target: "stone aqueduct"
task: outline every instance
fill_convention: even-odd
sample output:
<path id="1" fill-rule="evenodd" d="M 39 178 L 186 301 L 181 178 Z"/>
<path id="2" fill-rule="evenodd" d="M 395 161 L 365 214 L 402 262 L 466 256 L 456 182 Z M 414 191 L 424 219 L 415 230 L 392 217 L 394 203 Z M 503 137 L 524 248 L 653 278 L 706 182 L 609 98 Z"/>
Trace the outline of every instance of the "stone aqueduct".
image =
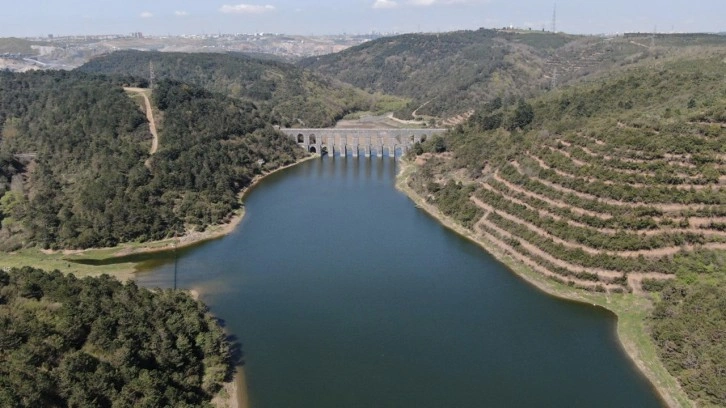
<path id="1" fill-rule="evenodd" d="M 279 129 L 308 151 L 316 153 L 327 152 L 331 157 L 337 155 L 344 158 L 349 154 L 357 158 L 361 152 L 366 157 L 371 157 L 374 151 L 378 157 L 383 157 L 384 151 L 393 159 L 397 151 L 402 155 L 416 143 L 425 141 L 427 137 L 444 133 L 447 129 L 347 129 L 343 128 L 293 129 Z"/>

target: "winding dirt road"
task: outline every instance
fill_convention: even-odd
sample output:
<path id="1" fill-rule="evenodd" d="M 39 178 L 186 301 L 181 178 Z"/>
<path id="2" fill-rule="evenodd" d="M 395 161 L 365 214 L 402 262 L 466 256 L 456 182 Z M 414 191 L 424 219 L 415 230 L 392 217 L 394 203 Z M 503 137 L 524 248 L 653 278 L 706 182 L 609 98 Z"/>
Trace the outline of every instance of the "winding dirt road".
<path id="1" fill-rule="evenodd" d="M 159 140 L 156 125 L 154 118 L 153 112 L 149 98 L 147 94 L 151 91 L 149 89 L 139 88 L 125 87 L 124 89 L 125 91 L 141 95 L 144 99 L 146 116 L 149 123 L 150 131 L 153 137 L 152 141 L 152 145 L 149 152 L 150 155 L 153 155 L 157 152 L 159 144 Z"/>

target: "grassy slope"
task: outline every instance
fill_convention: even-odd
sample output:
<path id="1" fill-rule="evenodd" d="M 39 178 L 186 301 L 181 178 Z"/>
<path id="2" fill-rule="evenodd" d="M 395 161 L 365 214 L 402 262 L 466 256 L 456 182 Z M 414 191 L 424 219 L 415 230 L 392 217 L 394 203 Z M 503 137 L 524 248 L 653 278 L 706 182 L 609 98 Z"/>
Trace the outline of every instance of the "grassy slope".
<path id="1" fill-rule="evenodd" d="M 717 375 L 724 361 L 719 362 L 717 343 L 701 343 L 699 359 L 688 354 L 693 342 L 714 337 L 707 332 L 696 337 L 676 331 L 684 326 L 676 320 L 650 321 L 651 300 L 661 309 L 660 288 L 684 287 L 687 295 L 702 296 L 691 286 L 697 282 L 715 287 L 726 280 L 726 271 L 723 267 L 724 235 L 721 223 L 726 212 L 724 147 L 726 143 L 726 91 L 722 80 L 726 54 L 707 51 L 694 56 L 661 59 L 575 87 L 565 88 L 528 102 L 534 118 L 521 130 L 512 125 L 521 106 L 483 106 L 468 124 L 453 131 L 445 140 L 449 153 L 428 156 L 408 178 L 409 186 L 419 195 L 459 223 L 476 226 L 466 231 L 479 241 L 489 241 L 488 249 L 516 266 L 517 271 L 549 282 L 548 291 L 590 300 L 614 311 L 620 316 L 619 331 L 625 347 L 653 381 L 670 399 L 671 405 L 691 405 L 656 356 L 660 356 L 699 405 L 719 404 Z M 672 319 L 706 320 L 706 316 L 692 316 L 720 306 L 708 303 L 703 310 L 690 311 Z M 501 115 L 501 128 L 486 130 L 496 115 Z M 589 294 L 572 286 L 605 292 Z M 477 218 L 471 219 L 472 209 L 478 208 Z M 435 150 L 433 140 L 424 150 Z M 648 327 L 658 329 L 652 338 Z M 630 254 L 639 249 L 640 257 Z"/>

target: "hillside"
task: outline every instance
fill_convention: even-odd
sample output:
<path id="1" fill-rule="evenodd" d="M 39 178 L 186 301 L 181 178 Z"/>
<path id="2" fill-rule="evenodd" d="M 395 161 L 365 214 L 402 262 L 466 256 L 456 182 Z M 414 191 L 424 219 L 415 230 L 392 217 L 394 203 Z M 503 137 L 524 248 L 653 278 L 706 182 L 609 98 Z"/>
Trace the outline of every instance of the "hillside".
<path id="1" fill-rule="evenodd" d="M 158 151 L 150 158 L 151 136 L 147 119 L 139 105 L 121 87 L 122 80 L 76 72 L 47 71 L 22 74 L 0 72 L 0 250 L 12 250 L 35 245 L 45 248 L 80 248 L 113 246 L 123 242 L 156 240 L 182 234 L 191 229 L 204 230 L 207 226 L 224 222 L 239 205 L 237 195 L 256 175 L 295 161 L 307 154 L 287 138 L 274 130 L 265 120 L 269 115 L 252 104 L 177 82 L 161 81 L 153 91 L 152 98 L 157 114 L 160 144 Z"/>
<path id="2" fill-rule="evenodd" d="M 440 140 L 431 140 L 418 149 L 418 169 L 408 182 L 420 195 L 494 247 L 534 271 L 564 285 L 588 291 L 653 298 L 656 305 L 649 322 L 650 333 L 664 363 L 693 400 L 703 405 L 726 406 L 723 341 L 726 318 L 726 175 L 726 88 L 723 81 L 726 54 L 709 57 L 669 59 L 611 74 L 606 78 L 552 92 L 538 98 L 503 105 L 499 100 L 480 106 L 475 116 Z"/>
<path id="3" fill-rule="evenodd" d="M 0 54 L 11 54 L 34 55 L 38 52 L 31 47 L 33 45 L 46 45 L 42 42 L 31 42 L 31 41 L 19 38 L 14 38 L 0 38 Z"/>
<path id="4" fill-rule="evenodd" d="M 532 96 L 555 85 L 560 86 L 588 75 L 607 71 L 615 67 L 658 57 L 673 47 L 726 45 L 726 37 L 705 35 L 663 36 L 656 39 L 651 49 L 649 37 L 644 45 L 636 38 L 615 38 L 576 36 L 535 31 L 502 31 L 481 29 L 476 31 L 463 31 L 435 34 L 408 34 L 371 41 L 336 54 L 304 59 L 300 65 L 372 92 L 379 92 L 411 98 L 411 103 L 396 114 L 406 120 L 412 113 L 447 118 L 454 116 L 465 117 L 480 104 L 496 97 L 511 100 L 521 96 Z"/>
<path id="5" fill-rule="evenodd" d="M 233 373 L 233 351 L 223 330 L 203 305 L 184 292 L 151 290 L 139 288 L 133 283 L 122 284 L 106 275 L 99 278 L 78 279 L 58 272 L 48 273 L 29 267 L 0 272 L 0 407 L 66 407 L 211 406 L 210 402 Z"/>
<path id="6" fill-rule="evenodd" d="M 149 78 L 149 68 L 152 63 L 156 80 L 167 79 L 193 84 L 211 91 L 254 102 L 264 111 L 269 112 L 268 122 L 286 127 L 294 126 L 319 127 L 333 126 L 336 120 L 351 112 L 377 110 L 375 103 L 381 99 L 345 84 L 324 78 L 290 64 L 269 59 L 258 59 L 238 53 L 223 54 L 123 51 L 119 51 L 93 59 L 78 69 L 82 72 L 121 75 L 130 75 L 141 78 Z"/>

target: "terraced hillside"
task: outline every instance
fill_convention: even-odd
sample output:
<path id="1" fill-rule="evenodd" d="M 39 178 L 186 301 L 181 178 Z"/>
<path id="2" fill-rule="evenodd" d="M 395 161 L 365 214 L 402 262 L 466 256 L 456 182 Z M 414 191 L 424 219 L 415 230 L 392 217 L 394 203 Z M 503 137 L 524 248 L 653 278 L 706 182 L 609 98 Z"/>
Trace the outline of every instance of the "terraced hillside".
<path id="1" fill-rule="evenodd" d="M 646 292 L 658 292 L 650 330 L 666 366 L 680 381 L 692 399 L 704 404 L 726 405 L 726 364 L 722 344 L 726 321 L 726 169 L 726 54 L 700 59 L 678 59 L 624 71 L 609 78 L 547 94 L 540 98 L 507 106 L 491 103 L 484 106 L 463 126 L 459 126 L 443 140 L 431 140 L 419 149 L 418 170 L 408 181 L 419 194 L 498 249 L 537 272 L 563 284 L 590 291 L 648 296 Z M 684 312 L 684 307 L 696 300 L 700 307 Z"/>

